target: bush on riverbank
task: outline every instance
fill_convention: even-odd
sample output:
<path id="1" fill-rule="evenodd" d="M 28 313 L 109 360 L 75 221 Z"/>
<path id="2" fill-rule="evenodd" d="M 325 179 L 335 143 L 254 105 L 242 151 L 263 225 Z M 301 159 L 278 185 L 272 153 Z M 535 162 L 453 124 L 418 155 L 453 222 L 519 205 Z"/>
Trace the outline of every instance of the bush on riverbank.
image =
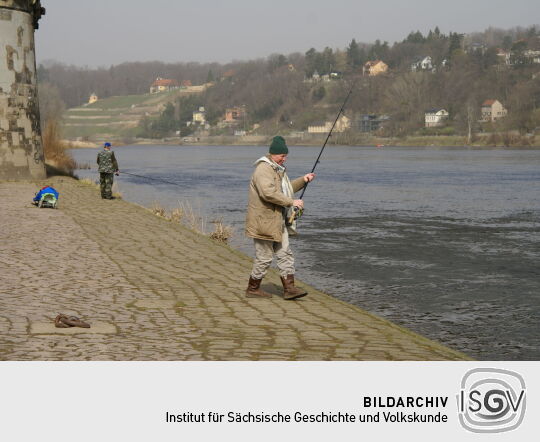
<path id="1" fill-rule="evenodd" d="M 536 144 L 535 135 L 529 136 L 525 135 L 525 136 L 510 132 L 503 133 L 494 133 L 482 138 L 486 146 L 501 147 L 524 147 L 535 146 Z"/>
<path id="2" fill-rule="evenodd" d="M 77 166 L 76 162 L 71 155 L 67 151 L 71 146 L 63 141 L 60 132 L 59 123 L 54 118 L 47 121 L 42 137 L 43 149 L 48 175 L 63 175 L 74 176 L 73 173 Z"/>

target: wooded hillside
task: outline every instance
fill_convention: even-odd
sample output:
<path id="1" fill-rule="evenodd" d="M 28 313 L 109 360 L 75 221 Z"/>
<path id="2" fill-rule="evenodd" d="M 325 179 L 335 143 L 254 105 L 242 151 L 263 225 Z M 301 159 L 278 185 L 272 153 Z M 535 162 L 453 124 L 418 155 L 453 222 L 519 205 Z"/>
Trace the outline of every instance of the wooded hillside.
<path id="1" fill-rule="evenodd" d="M 354 40 L 344 49 L 325 48 L 321 51 L 311 48 L 303 54 L 276 54 L 267 58 L 226 64 L 175 63 L 169 64 L 159 62 L 125 63 L 107 68 L 92 69 L 52 63 L 39 66 L 40 96 L 43 119 L 58 117 L 65 109 L 85 104 L 92 92 L 100 97 L 147 94 L 152 82 L 158 77 L 174 79 L 180 84 L 188 80 L 192 85 L 214 84 L 204 92 L 175 98 L 157 114 L 149 115 L 141 120 L 136 135 L 148 137 L 162 137 L 181 130 L 184 136 L 197 128 L 186 129 L 194 111 L 204 105 L 211 133 L 221 133 L 227 129 L 218 125 L 228 107 L 245 106 L 246 112 L 239 128 L 251 133 L 271 134 L 304 131 L 312 124 L 334 118 L 345 96 L 354 82 L 355 89 L 346 112 L 353 122 L 359 115 L 373 115 L 389 117 L 379 134 L 385 136 L 400 136 L 434 132 L 424 129 L 424 116 L 427 109 L 444 108 L 449 112 L 449 118 L 441 132 L 449 134 L 465 134 L 469 131 L 518 131 L 522 134 L 532 134 L 540 124 L 540 28 L 535 26 L 527 29 L 517 28 L 509 30 L 489 29 L 483 32 L 467 35 L 452 33 L 445 35 L 435 28 L 426 35 L 413 31 L 402 41 L 392 45 L 378 40 L 373 44 L 359 43 Z M 499 100 L 508 111 L 508 116 L 493 124 L 479 124 L 481 104 L 487 100 Z M 368 76 L 363 68 L 367 61 L 381 60 L 389 67 L 386 73 L 374 76 Z M 430 56 L 431 68 L 413 67 L 413 63 Z"/>

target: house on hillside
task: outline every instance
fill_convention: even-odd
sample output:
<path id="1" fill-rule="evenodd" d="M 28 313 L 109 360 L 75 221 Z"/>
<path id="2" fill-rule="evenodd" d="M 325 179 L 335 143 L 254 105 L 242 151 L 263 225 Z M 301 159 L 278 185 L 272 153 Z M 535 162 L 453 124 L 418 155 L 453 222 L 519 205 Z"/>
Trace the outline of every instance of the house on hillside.
<path id="1" fill-rule="evenodd" d="M 411 65 L 411 70 L 412 72 L 423 71 L 433 71 L 432 57 L 428 56 L 424 56 L 422 57 L 417 57 L 413 62 Z"/>
<path id="2" fill-rule="evenodd" d="M 365 114 L 363 115 L 358 115 L 354 120 L 353 126 L 355 130 L 366 133 L 373 132 L 378 130 L 390 119 L 388 116 L 384 115 L 379 116 L 374 114 Z"/>
<path id="3" fill-rule="evenodd" d="M 473 43 L 468 46 L 466 53 L 478 53 L 482 55 L 484 55 L 488 49 L 488 46 L 482 43 Z"/>
<path id="4" fill-rule="evenodd" d="M 351 119 L 345 115 L 343 113 L 338 119 L 335 126 L 334 131 L 338 132 L 340 133 L 345 131 L 346 130 L 351 128 Z"/>
<path id="5" fill-rule="evenodd" d="M 228 71 L 224 72 L 220 78 L 220 81 L 224 81 L 227 80 L 232 81 L 232 80 L 236 74 L 236 72 L 235 71 L 231 69 L 232 70 L 226 70 Z"/>
<path id="6" fill-rule="evenodd" d="M 372 61 L 369 61 L 364 64 L 363 69 L 363 75 L 374 76 L 381 74 L 386 73 L 388 69 L 388 65 L 382 61 L 380 60 L 376 60 Z"/>
<path id="7" fill-rule="evenodd" d="M 181 84 L 182 88 L 187 88 L 192 86 L 192 82 L 189 80 L 183 80 Z"/>
<path id="8" fill-rule="evenodd" d="M 152 84 L 150 88 L 150 93 L 155 93 L 174 90 L 174 89 L 178 89 L 179 87 L 178 81 L 177 81 L 173 79 L 164 79 L 160 77 L 158 77 Z"/>
<path id="9" fill-rule="evenodd" d="M 199 124 L 204 125 L 206 122 L 206 115 L 205 108 L 201 106 L 197 110 L 193 112 L 192 121 L 195 124 Z"/>
<path id="10" fill-rule="evenodd" d="M 332 126 L 332 122 L 327 121 L 325 122 L 316 122 L 311 125 L 307 127 L 307 132 L 311 134 L 327 134 L 330 130 Z"/>
<path id="11" fill-rule="evenodd" d="M 88 104 L 92 104 L 98 101 L 98 97 L 96 93 L 92 93 L 89 98 Z"/>
<path id="12" fill-rule="evenodd" d="M 244 120 L 247 114 L 245 106 L 238 106 L 234 107 L 228 108 L 225 111 L 224 122 L 227 124 L 233 124 L 241 121 Z"/>
<path id="13" fill-rule="evenodd" d="M 308 126 L 307 132 L 314 134 L 327 134 L 331 130 L 333 123 L 332 121 L 326 121 L 324 122 L 318 122 Z M 338 119 L 336 123 L 334 128 L 334 132 L 340 133 L 346 130 L 351 128 L 351 119 L 345 115 L 342 114 Z"/>
<path id="14" fill-rule="evenodd" d="M 523 56 L 530 62 L 528 63 L 536 64 L 540 64 L 540 51 L 536 50 L 529 50 L 531 49 L 524 51 Z"/>
<path id="15" fill-rule="evenodd" d="M 499 119 L 503 118 L 507 115 L 507 111 L 505 107 L 497 100 L 490 99 L 483 102 L 481 106 L 481 117 L 480 122 L 494 122 Z"/>
<path id="16" fill-rule="evenodd" d="M 425 111 L 425 127 L 440 127 L 444 125 L 450 114 L 445 109 L 436 108 Z"/>
<path id="17" fill-rule="evenodd" d="M 497 51 L 497 56 L 501 63 L 503 63 L 506 65 L 510 65 L 511 63 L 511 53 L 502 49 L 498 48 Z"/>

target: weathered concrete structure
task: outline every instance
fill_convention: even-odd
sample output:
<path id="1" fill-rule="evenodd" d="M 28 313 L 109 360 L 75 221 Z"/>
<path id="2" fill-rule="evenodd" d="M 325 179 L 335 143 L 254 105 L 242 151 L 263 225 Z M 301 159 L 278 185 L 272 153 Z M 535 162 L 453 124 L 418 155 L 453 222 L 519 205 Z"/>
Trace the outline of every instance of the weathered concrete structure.
<path id="1" fill-rule="evenodd" d="M 37 91 L 37 83 L 34 38 L 34 29 L 38 29 L 38 21 L 45 11 L 39 0 L 0 0 L 0 179 L 40 179 L 45 177 L 45 170 L 42 146 Z"/>

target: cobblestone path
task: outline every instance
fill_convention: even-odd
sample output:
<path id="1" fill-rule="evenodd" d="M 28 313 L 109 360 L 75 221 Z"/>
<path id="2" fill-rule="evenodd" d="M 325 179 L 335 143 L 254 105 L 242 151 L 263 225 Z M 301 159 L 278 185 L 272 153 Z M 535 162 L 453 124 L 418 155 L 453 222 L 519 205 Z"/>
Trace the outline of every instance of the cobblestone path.
<path id="1" fill-rule="evenodd" d="M 278 295 L 269 300 L 245 299 L 244 292 L 251 267 L 249 257 L 176 224 L 157 217 L 146 209 L 120 200 L 102 200 L 95 188 L 68 178 L 55 178 L 46 182 L 60 191 L 59 209 L 38 209 L 29 203 L 40 184 L 1 182 L 2 206 L 0 218 L 0 360 L 463 360 L 465 356 L 307 286 L 310 294 L 301 300 L 287 302 L 281 298 L 279 276 L 272 271 L 263 283 L 263 288 Z M 55 329 L 52 321 L 58 313 L 78 316 L 91 324 L 91 328 Z"/>

